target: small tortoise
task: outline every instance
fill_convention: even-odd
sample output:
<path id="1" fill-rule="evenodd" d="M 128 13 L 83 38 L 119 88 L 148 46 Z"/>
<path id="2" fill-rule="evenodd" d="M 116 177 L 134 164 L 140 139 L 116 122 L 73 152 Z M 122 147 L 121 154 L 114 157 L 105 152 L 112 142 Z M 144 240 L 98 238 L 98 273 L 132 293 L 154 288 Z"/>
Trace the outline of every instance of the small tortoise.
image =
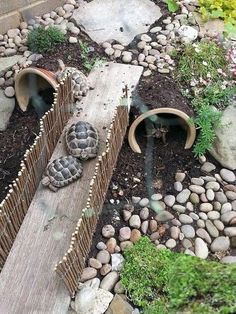
<path id="1" fill-rule="evenodd" d="M 85 160 L 96 157 L 97 155 L 99 143 L 99 138 L 97 129 L 93 127 L 90 123 L 82 121 L 80 121 L 75 124 L 72 124 L 71 126 L 66 133 L 65 140 L 66 138 L 66 143 L 69 154 L 70 154 L 82 160 Z"/>
<path id="2" fill-rule="evenodd" d="M 81 177 L 82 175 L 83 168 L 81 163 L 76 157 L 70 156 L 64 156 L 57 159 L 56 159 L 47 166 L 46 175 L 42 180 L 42 184 L 49 187 L 52 191 L 56 192 L 59 188 L 67 185 L 77 179 Z"/>

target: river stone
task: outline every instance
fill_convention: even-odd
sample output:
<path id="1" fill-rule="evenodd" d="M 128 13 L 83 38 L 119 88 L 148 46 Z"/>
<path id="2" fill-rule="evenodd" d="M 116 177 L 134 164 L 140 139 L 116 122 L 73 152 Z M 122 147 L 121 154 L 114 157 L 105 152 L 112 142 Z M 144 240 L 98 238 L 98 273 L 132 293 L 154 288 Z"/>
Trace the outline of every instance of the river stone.
<path id="1" fill-rule="evenodd" d="M 122 227 L 119 231 L 119 240 L 122 241 L 129 240 L 131 235 L 131 229 L 128 227 Z"/>
<path id="2" fill-rule="evenodd" d="M 196 193 L 191 193 L 190 197 L 190 201 L 194 204 L 198 204 L 200 200 L 199 199 L 199 195 Z"/>
<path id="3" fill-rule="evenodd" d="M 139 215 L 142 220 L 144 220 L 148 219 L 149 215 L 149 209 L 146 207 L 144 207 L 140 212 L 140 214 Z"/>
<path id="4" fill-rule="evenodd" d="M 194 185 L 198 185 L 202 186 L 204 184 L 204 180 L 201 178 L 191 178 L 191 183 Z"/>
<path id="5" fill-rule="evenodd" d="M 121 271 L 121 270 L 123 266 L 124 261 L 124 257 L 119 253 L 114 253 L 116 254 L 111 254 L 111 259 L 112 271 Z"/>
<path id="6" fill-rule="evenodd" d="M 236 227 L 228 227 L 224 229 L 224 234 L 227 236 L 231 237 L 235 237 L 236 235 Z"/>
<path id="7" fill-rule="evenodd" d="M 75 301 L 75 305 L 74 303 L 76 313 L 85 314 L 91 313 L 102 314 L 105 312 L 113 298 L 113 294 L 109 292 L 102 289 L 95 289 L 92 287 L 84 287 L 76 294 Z"/>
<path id="8" fill-rule="evenodd" d="M 175 196 L 171 195 L 167 195 L 164 197 L 164 201 L 167 206 L 172 207 L 174 205 L 175 201 Z"/>
<path id="9" fill-rule="evenodd" d="M 15 99 L 13 98 L 9 98 L 5 96 L 3 90 L 0 89 L 0 131 L 5 131 L 9 122 L 11 116 L 15 106 Z"/>
<path id="10" fill-rule="evenodd" d="M 102 233 L 103 237 L 108 238 L 110 238 L 114 236 L 115 234 L 115 230 L 113 226 L 111 225 L 105 225 L 102 229 Z"/>
<path id="11" fill-rule="evenodd" d="M 226 191 L 225 194 L 228 199 L 232 201 L 236 200 L 236 193 L 232 191 Z"/>
<path id="12" fill-rule="evenodd" d="M 207 220 L 207 214 L 202 212 L 200 212 L 199 215 L 200 218 L 204 220 Z"/>
<path id="13" fill-rule="evenodd" d="M 149 202 L 149 199 L 148 198 L 144 198 L 140 200 L 139 204 L 141 207 L 145 207 L 148 206 Z"/>
<path id="14" fill-rule="evenodd" d="M 217 219 L 218 220 L 214 220 L 213 222 L 216 227 L 219 231 L 223 231 L 224 230 L 224 226 L 223 222 Z"/>
<path id="15" fill-rule="evenodd" d="M 96 269 L 92 267 L 88 267 L 84 268 L 82 273 L 80 281 L 83 282 L 84 282 L 97 276 L 97 269 Z"/>
<path id="16" fill-rule="evenodd" d="M 201 167 L 201 171 L 205 172 L 209 172 L 208 173 L 216 169 L 216 166 L 213 164 L 209 162 L 205 162 Z"/>
<path id="17" fill-rule="evenodd" d="M 219 232 L 218 230 L 212 222 L 213 221 L 207 220 L 206 221 L 206 228 L 208 232 L 212 237 L 217 238 L 219 236 Z"/>
<path id="18" fill-rule="evenodd" d="M 188 40 L 188 42 L 194 41 L 198 36 L 198 31 L 194 28 L 190 26 L 184 25 L 183 25 L 178 29 L 178 33 L 180 37 L 187 38 Z"/>
<path id="19" fill-rule="evenodd" d="M 189 197 L 191 193 L 188 189 L 185 189 L 179 193 L 176 198 L 177 202 L 181 204 L 182 204 L 186 203 L 189 198 Z"/>
<path id="20" fill-rule="evenodd" d="M 200 219 L 197 221 L 197 226 L 200 228 L 205 228 L 205 224 L 204 220 Z"/>
<path id="21" fill-rule="evenodd" d="M 181 182 L 183 182 L 186 176 L 186 174 L 181 172 L 177 172 L 175 175 L 175 180 Z"/>
<path id="22" fill-rule="evenodd" d="M 179 220 L 175 218 L 171 220 L 171 223 L 175 226 L 181 226 L 181 224 Z"/>
<path id="23" fill-rule="evenodd" d="M 146 33 L 151 25 L 161 17 L 162 15 L 159 7 L 149 0 L 131 0 L 127 2 L 126 0 L 109 0 L 105 1 L 101 0 L 95 0 L 88 3 L 84 1 L 80 2 L 79 9 L 74 10 L 71 20 L 79 26 L 82 26 L 83 30 L 87 33 L 92 40 L 100 44 L 106 41 L 114 40 L 125 46 L 129 44 L 133 40 L 136 35 Z"/>
<path id="24" fill-rule="evenodd" d="M 141 225 L 141 230 L 143 234 L 146 234 L 148 229 L 149 222 L 147 221 L 143 221 Z"/>
<path id="25" fill-rule="evenodd" d="M 232 210 L 236 211 L 236 200 L 231 203 L 232 207 Z"/>
<path id="26" fill-rule="evenodd" d="M 215 197 L 215 194 L 213 190 L 212 189 L 208 189 L 206 192 L 206 196 L 208 200 L 209 201 L 213 201 Z"/>
<path id="27" fill-rule="evenodd" d="M 171 208 L 179 213 L 183 213 L 187 210 L 186 209 L 184 206 L 176 204 L 177 205 L 175 205 Z"/>
<path id="28" fill-rule="evenodd" d="M 139 203 L 141 199 L 140 197 L 132 196 L 132 203 L 135 204 Z"/>
<path id="29" fill-rule="evenodd" d="M 136 243 L 141 237 L 141 232 L 137 229 L 132 229 L 131 233 L 130 240 L 132 243 Z"/>
<path id="30" fill-rule="evenodd" d="M 89 261 L 89 266 L 92 267 L 96 269 L 100 269 L 102 266 L 101 262 L 94 258 L 90 258 Z"/>
<path id="31" fill-rule="evenodd" d="M 98 242 L 96 246 L 97 249 L 100 250 L 106 250 L 107 247 L 105 243 L 101 242 Z"/>
<path id="32" fill-rule="evenodd" d="M 151 221 L 150 219 L 149 225 L 149 229 L 151 232 L 152 233 L 156 231 L 158 227 L 157 221 L 153 219 Z"/>
<path id="33" fill-rule="evenodd" d="M 196 213 L 192 212 L 188 215 L 192 218 L 192 219 L 197 221 L 198 219 L 199 221 L 199 217 Z"/>
<path id="34" fill-rule="evenodd" d="M 175 240 L 173 239 L 168 239 L 165 244 L 166 247 L 170 249 L 174 248 L 176 245 L 177 244 Z"/>
<path id="35" fill-rule="evenodd" d="M 167 211 L 163 210 L 159 212 L 155 217 L 156 220 L 160 222 L 165 222 L 170 220 L 174 218 L 174 216 L 170 213 Z"/>
<path id="36" fill-rule="evenodd" d="M 236 218 L 236 211 L 230 211 L 228 212 L 227 212 L 221 215 L 221 220 L 224 224 L 228 225 L 233 218 Z"/>
<path id="37" fill-rule="evenodd" d="M 211 220 L 215 220 L 220 218 L 220 213 L 217 211 L 211 211 L 207 213 L 208 218 Z"/>
<path id="38" fill-rule="evenodd" d="M 195 256 L 195 253 L 189 249 L 186 249 L 184 252 L 186 255 Z"/>
<path id="39" fill-rule="evenodd" d="M 221 263 L 229 264 L 236 263 L 236 256 L 226 256 L 221 259 Z"/>
<path id="40" fill-rule="evenodd" d="M 179 238 L 180 230 L 177 226 L 172 226 L 170 229 L 170 234 L 171 238 L 175 239 L 175 240 Z"/>
<path id="41" fill-rule="evenodd" d="M 200 238 L 196 238 L 195 243 L 195 255 L 200 258 L 205 259 L 208 257 L 208 252 L 209 254 L 207 244 Z"/>
<path id="42" fill-rule="evenodd" d="M 232 101 L 232 104 L 226 107 L 221 118 L 221 122 L 224 127 L 220 127 L 215 129 L 216 138 L 213 144 L 213 148 L 209 151 L 213 156 L 222 166 L 227 168 L 231 170 L 236 170 L 236 153 L 235 155 L 236 139 L 235 135 L 236 133 L 236 101 Z"/>
<path id="43" fill-rule="evenodd" d="M 205 188 L 201 186 L 197 185 L 190 185 L 189 187 L 189 191 L 190 190 L 194 193 L 200 194 L 205 193 Z"/>
<path id="44" fill-rule="evenodd" d="M 115 286 L 114 288 L 114 292 L 118 294 L 122 294 L 125 293 L 125 289 L 121 282 L 122 281 L 118 281 Z"/>
<path id="45" fill-rule="evenodd" d="M 129 220 L 129 225 L 134 228 L 137 229 L 139 229 L 141 225 L 141 221 L 139 215 L 132 215 Z"/>
<path id="46" fill-rule="evenodd" d="M 108 264 L 110 260 L 110 256 L 109 252 L 105 250 L 101 250 L 101 252 L 100 250 L 96 256 L 96 259 L 102 263 L 103 264 Z"/>
<path id="47" fill-rule="evenodd" d="M 185 249 L 189 249 L 189 248 L 193 247 L 193 246 L 192 242 L 188 239 L 186 239 L 186 238 L 182 240 L 182 244 Z"/>
<path id="48" fill-rule="evenodd" d="M 217 201 L 215 201 L 214 203 L 213 201 L 213 206 L 214 210 L 219 211 L 222 209 L 220 208 L 224 205 L 221 205 L 221 203 Z"/>
<path id="49" fill-rule="evenodd" d="M 203 203 L 201 204 L 200 205 L 200 211 L 205 212 L 205 213 L 209 212 L 213 210 L 213 205 L 210 203 Z"/>
<path id="50" fill-rule="evenodd" d="M 183 190 L 183 186 L 181 182 L 177 181 L 174 183 L 174 189 L 179 192 L 181 192 Z"/>
<path id="51" fill-rule="evenodd" d="M 206 230 L 202 228 L 198 228 L 196 232 L 197 236 L 203 239 L 208 243 L 211 243 L 212 241 L 210 236 Z"/>
<path id="52" fill-rule="evenodd" d="M 100 270 L 100 274 L 103 276 L 105 276 L 112 270 L 112 266 L 109 264 L 104 264 Z"/>
<path id="53" fill-rule="evenodd" d="M 115 238 L 111 238 L 106 242 L 107 250 L 110 254 L 111 254 L 115 252 L 115 249 L 117 245 L 117 242 Z"/>
<path id="54" fill-rule="evenodd" d="M 13 55 L 15 56 L 5 57 L 1 57 L 0 60 L 0 77 L 4 75 L 5 71 L 6 72 L 13 67 L 13 65 L 17 64 L 17 62 L 23 57 L 20 55 Z"/>
<path id="55" fill-rule="evenodd" d="M 184 224 L 189 224 L 193 223 L 193 219 L 189 216 L 185 214 L 180 214 L 179 217 L 180 222 Z"/>
<path id="56" fill-rule="evenodd" d="M 215 195 L 215 199 L 222 204 L 227 203 L 227 199 L 226 195 L 222 192 L 216 192 Z"/>
<path id="57" fill-rule="evenodd" d="M 190 225 L 185 225 L 181 227 L 181 230 L 186 238 L 194 238 L 195 234 L 195 232 L 194 228 Z"/>
<path id="58" fill-rule="evenodd" d="M 215 239 L 214 240 L 211 245 L 211 247 L 210 247 L 212 252 L 225 251 L 227 251 L 229 249 L 230 245 L 230 241 L 228 237 L 220 236 Z"/>
<path id="59" fill-rule="evenodd" d="M 218 191 L 220 188 L 220 184 L 217 182 L 208 182 L 205 187 L 207 188 L 205 189 L 212 189 L 214 191 Z"/>
<path id="60" fill-rule="evenodd" d="M 212 176 L 201 176 L 202 179 L 207 182 L 215 182 L 216 180 L 216 178 Z"/>
<path id="61" fill-rule="evenodd" d="M 236 179 L 234 172 L 230 170 L 226 169 L 224 169 L 224 168 L 220 170 L 220 174 L 223 180 L 230 183 L 234 182 Z"/>
<path id="62" fill-rule="evenodd" d="M 163 198 L 162 194 L 158 193 L 155 194 L 154 193 L 151 197 L 151 200 L 154 201 L 158 201 L 162 199 Z"/>
<path id="63" fill-rule="evenodd" d="M 100 286 L 100 288 L 105 290 L 110 291 L 112 290 L 119 279 L 119 274 L 117 273 L 119 272 L 113 271 L 109 273 L 102 279 Z"/>
<path id="64" fill-rule="evenodd" d="M 128 221 L 130 218 L 132 214 L 131 212 L 127 210 L 123 210 L 122 213 L 124 221 Z"/>

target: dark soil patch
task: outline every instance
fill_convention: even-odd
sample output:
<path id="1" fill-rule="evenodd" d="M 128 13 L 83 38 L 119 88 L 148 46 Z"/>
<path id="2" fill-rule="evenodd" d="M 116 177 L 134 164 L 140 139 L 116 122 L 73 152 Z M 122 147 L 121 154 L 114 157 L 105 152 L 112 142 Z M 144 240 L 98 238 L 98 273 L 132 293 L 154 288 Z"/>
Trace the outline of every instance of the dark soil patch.
<path id="1" fill-rule="evenodd" d="M 8 190 L 8 186 L 12 181 L 16 179 L 18 172 L 20 169 L 20 163 L 26 150 L 30 147 L 39 131 L 39 125 L 37 116 L 32 109 L 29 112 L 23 113 L 16 107 L 11 117 L 10 122 L 5 132 L 0 132 L 0 194 L 0 203 L 6 195 Z"/>
<path id="2" fill-rule="evenodd" d="M 89 71 L 87 69 L 84 65 L 84 60 L 82 55 L 83 51 L 81 49 L 79 42 L 74 44 L 70 44 L 67 38 L 66 42 L 43 54 L 43 58 L 34 63 L 34 66 L 41 67 L 39 68 L 44 68 L 55 73 L 58 69 L 58 59 L 60 59 L 64 62 L 66 66 L 75 67 L 85 73 Z M 100 59 L 105 56 L 104 53 L 104 49 L 95 43 L 96 42 L 91 41 L 87 35 L 80 33 L 79 38 L 82 42 L 87 44 L 90 51 L 87 56 L 91 61 L 96 58 Z"/>

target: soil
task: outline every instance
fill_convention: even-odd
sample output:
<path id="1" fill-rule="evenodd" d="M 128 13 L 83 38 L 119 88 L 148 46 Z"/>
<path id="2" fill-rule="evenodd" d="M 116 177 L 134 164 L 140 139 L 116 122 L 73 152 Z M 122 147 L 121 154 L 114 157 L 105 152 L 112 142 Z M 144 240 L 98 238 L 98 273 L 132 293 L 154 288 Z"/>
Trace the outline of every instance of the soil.
<path id="1" fill-rule="evenodd" d="M 0 195 L 0 203 L 6 195 L 8 190 L 8 186 L 17 176 L 17 174 L 20 169 L 20 163 L 26 150 L 30 147 L 39 131 L 38 117 L 34 111 L 30 110 L 29 112 L 23 113 L 16 107 L 12 115 L 8 126 L 6 131 L 0 133 Z"/>

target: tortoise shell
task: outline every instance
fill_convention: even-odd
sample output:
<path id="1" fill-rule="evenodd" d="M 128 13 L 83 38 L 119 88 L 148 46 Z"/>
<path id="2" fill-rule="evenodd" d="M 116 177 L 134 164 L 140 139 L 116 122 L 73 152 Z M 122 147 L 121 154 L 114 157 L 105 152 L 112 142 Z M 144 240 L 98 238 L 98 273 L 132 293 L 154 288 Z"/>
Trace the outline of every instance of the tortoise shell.
<path id="1" fill-rule="evenodd" d="M 48 165 L 46 172 L 46 174 L 49 179 L 51 184 L 56 187 L 62 187 L 72 182 L 82 176 L 83 167 L 82 166 L 81 162 L 76 158 L 72 156 L 64 156 L 57 159 L 56 159 Z"/>
<path id="2" fill-rule="evenodd" d="M 75 157 L 79 158 L 80 159 L 85 160 L 96 157 L 98 152 L 99 141 L 99 137 L 97 129 L 93 127 L 90 123 L 82 121 L 80 121 L 75 124 L 71 125 L 71 126 L 66 133 L 66 141 L 68 152 Z"/>

